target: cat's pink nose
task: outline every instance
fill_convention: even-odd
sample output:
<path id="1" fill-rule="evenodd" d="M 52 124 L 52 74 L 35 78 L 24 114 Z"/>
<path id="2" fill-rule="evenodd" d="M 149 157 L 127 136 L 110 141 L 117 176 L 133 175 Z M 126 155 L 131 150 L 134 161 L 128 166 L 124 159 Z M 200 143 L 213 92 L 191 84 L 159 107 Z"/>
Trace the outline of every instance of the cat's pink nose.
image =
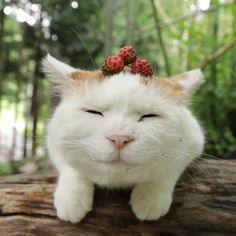
<path id="1" fill-rule="evenodd" d="M 105 137 L 107 138 L 107 139 L 111 141 L 118 150 L 120 150 L 124 148 L 124 146 L 133 140 L 134 139 L 128 136 L 120 135 L 109 135 Z"/>

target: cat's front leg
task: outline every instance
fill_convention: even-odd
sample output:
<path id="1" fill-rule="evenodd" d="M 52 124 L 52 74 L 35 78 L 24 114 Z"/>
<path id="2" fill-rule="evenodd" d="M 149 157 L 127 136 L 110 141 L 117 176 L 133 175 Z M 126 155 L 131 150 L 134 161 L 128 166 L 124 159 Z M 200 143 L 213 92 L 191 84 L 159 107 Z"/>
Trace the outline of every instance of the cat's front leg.
<path id="1" fill-rule="evenodd" d="M 57 215 L 61 220 L 68 221 L 75 223 L 79 222 L 92 208 L 94 188 L 92 182 L 86 179 L 81 178 L 75 170 L 70 168 L 62 171 L 60 174 L 57 187 L 54 196 L 54 204 L 57 211 Z"/>
<path id="2" fill-rule="evenodd" d="M 156 183 L 143 183 L 135 186 L 132 192 L 130 202 L 133 211 L 138 219 L 143 220 L 156 220 L 167 213 L 169 210 L 172 200 L 172 192 L 173 191 L 168 188 L 166 189 L 162 186 Z"/>

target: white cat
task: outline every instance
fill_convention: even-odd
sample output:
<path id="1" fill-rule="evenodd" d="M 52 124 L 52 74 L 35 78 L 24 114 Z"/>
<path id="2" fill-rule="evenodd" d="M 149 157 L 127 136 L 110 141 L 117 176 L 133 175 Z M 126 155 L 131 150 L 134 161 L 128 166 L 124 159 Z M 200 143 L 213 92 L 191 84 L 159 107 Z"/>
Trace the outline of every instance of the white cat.
<path id="1" fill-rule="evenodd" d="M 133 211 L 139 220 L 155 220 L 167 213 L 172 201 L 172 194 L 177 181 L 181 174 L 192 161 L 201 154 L 204 144 L 204 136 L 199 124 L 187 108 L 187 103 L 192 93 L 204 81 L 201 71 L 197 69 L 167 79 L 159 78 L 143 78 L 139 75 L 134 75 L 128 72 L 122 72 L 109 77 L 103 77 L 101 71 L 84 71 L 73 68 L 48 55 L 43 61 L 44 70 L 50 80 L 56 84 L 57 91 L 61 93 L 61 101 L 48 125 L 47 145 L 50 157 L 59 172 L 59 178 L 54 200 L 57 214 L 60 219 L 74 223 L 79 222 L 92 208 L 93 201 L 94 185 L 104 186 L 109 188 L 122 187 L 133 187 L 130 202 Z"/>

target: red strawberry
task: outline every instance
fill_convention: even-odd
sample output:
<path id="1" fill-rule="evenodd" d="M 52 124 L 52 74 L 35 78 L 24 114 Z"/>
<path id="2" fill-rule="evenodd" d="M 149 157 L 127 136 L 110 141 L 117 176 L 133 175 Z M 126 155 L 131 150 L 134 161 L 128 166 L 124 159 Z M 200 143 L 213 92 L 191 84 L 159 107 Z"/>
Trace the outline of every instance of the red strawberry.
<path id="1" fill-rule="evenodd" d="M 116 56 L 108 56 L 105 60 L 104 64 L 103 64 L 101 69 L 103 74 L 106 75 L 111 75 L 119 72 L 123 70 L 124 66 L 124 62 L 120 57 Z"/>
<path id="2" fill-rule="evenodd" d="M 134 49 L 130 46 L 125 46 L 121 48 L 118 55 L 121 59 L 122 58 L 126 66 L 127 65 L 128 65 L 134 62 L 135 62 L 137 55 L 136 57 L 136 53 Z"/>
<path id="3" fill-rule="evenodd" d="M 145 59 L 139 59 L 137 60 L 132 64 L 131 69 L 131 73 L 136 74 L 138 73 L 142 75 L 143 76 L 149 77 L 153 75 L 153 73 L 154 73 L 151 65 L 149 61 Z"/>

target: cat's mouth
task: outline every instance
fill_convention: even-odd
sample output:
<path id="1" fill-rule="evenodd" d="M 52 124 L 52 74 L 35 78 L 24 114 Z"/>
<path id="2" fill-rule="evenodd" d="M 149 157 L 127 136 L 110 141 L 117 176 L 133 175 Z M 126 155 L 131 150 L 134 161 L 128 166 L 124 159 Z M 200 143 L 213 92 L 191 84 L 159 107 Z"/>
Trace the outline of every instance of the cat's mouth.
<path id="1" fill-rule="evenodd" d="M 116 164 L 120 164 L 131 165 L 131 164 L 124 160 L 120 158 L 117 158 L 113 160 L 108 162 L 110 164 L 114 164 L 115 165 Z"/>
<path id="2" fill-rule="evenodd" d="M 111 160 L 95 160 L 98 162 L 109 165 L 123 165 L 127 166 L 134 165 L 132 164 L 126 160 L 125 159 L 120 152 L 119 152 L 116 158 L 115 158 Z"/>

